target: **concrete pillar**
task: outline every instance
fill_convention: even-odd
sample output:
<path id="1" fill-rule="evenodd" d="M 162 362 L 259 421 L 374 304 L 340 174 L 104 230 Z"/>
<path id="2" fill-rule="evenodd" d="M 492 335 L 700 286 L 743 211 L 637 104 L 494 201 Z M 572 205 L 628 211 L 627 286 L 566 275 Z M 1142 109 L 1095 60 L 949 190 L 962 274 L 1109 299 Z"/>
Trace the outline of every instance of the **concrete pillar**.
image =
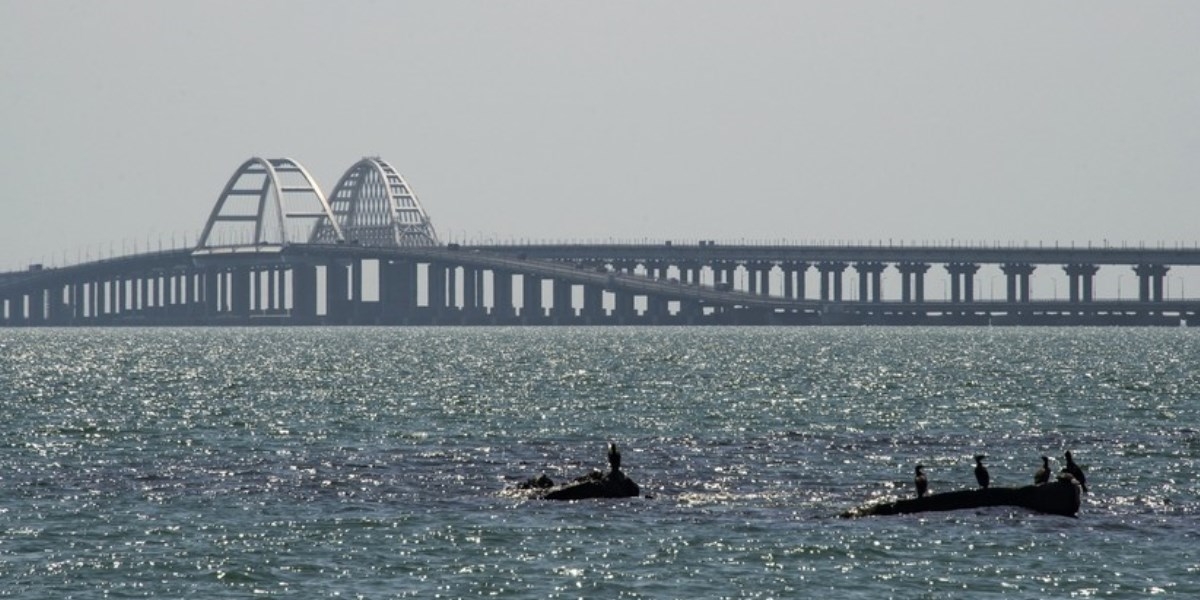
<path id="1" fill-rule="evenodd" d="M 647 305 L 646 316 L 650 319 L 651 323 L 658 324 L 664 322 L 669 316 L 668 300 L 661 296 L 653 295 L 646 296 Z"/>
<path id="2" fill-rule="evenodd" d="M 573 287 L 570 282 L 559 280 L 552 280 L 552 302 L 551 315 L 555 323 L 560 324 L 566 324 L 572 322 L 575 316 L 574 308 L 572 305 Z"/>
<path id="3" fill-rule="evenodd" d="M 1027 304 L 1030 300 L 1030 291 L 1029 286 L 1030 276 L 1035 269 L 1034 265 L 1026 263 L 1011 263 L 1002 265 L 1001 270 L 1006 277 L 1006 300 L 1011 303 L 1022 302 Z"/>
<path id="4" fill-rule="evenodd" d="M 317 270 L 315 265 L 307 264 L 297 264 L 292 267 L 292 312 L 295 317 L 301 320 L 314 320 L 317 315 Z"/>
<path id="5" fill-rule="evenodd" d="M 1139 300 L 1143 302 L 1161 302 L 1165 299 L 1164 294 L 1164 280 L 1170 266 L 1151 264 L 1143 264 L 1132 267 L 1139 280 Z"/>
<path id="6" fill-rule="evenodd" d="M 265 308 L 266 312 L 279 314 L 281 307 L 280 297 L 281 278 L 282 271 L 275 267 L 270 267 L 265 272 L 267 279 L 267 299 Z"/>
<path id="7" fill-rule="evenodd" d="M 444 307 L 451 309 L 456 309 L 459 307 L 458 296 L 458 288 L 459 270 L 457 266 L 453 265 L 449 265 L 445 270 L 446 292 L 446 300 Z"/>
<path id="8" fill-rule="evenodd" d="M 781 265 L 784 277 L 784 297 L 791 299 L 804 299 L 806 295 L 805 284 L 806 271 L 808 270 L 809 264 L 805 262 L 788 262 Z"/>
<path id="9" fill-rule="evenodd" d="M 828 262 L 820 262 L 817 266 L 821 278 L 820 287 L 820 297 L 822 301 L 828 301 L 841 302 L 843 298 L 842 289 L 842 275 L 848 264 L 843 262 Z"/>
<path id="10" fill-rule="evenodd" d="M 859 276 L 859 302 L 865 302 L 869 301 L 877 303 L 882 302 L 882 272 L 887 266 L 883 263 L 871 261 L 864 261 L 853 264 Z"/>
<path id="11" fill-rule="evenodd" d="M 350 322 L 352 316 L 351 312 L 352 308 L 349 289 L 349 266 L 346 262 L 333 261 L 326 265 L 326 287 L 325 291 L 326 321 L 333 324 L 345 324 Z"/>
<path id="12" fill-rule="evenodd" d="M 583 288 L 583 302 L 582 313 L 585 318 L 585 322 L 592 324 L 602 321 L 604 317 L 603 302 L 603 287 L 596 285 L 585 285 Z"/>
<path id="13" fill-rule="evenodd" d="M 1090 264 L 1069 264 L 1062 267 L 1068 276 L 1069 292 L 1069 298 L 1072 303 L 1093 302 L 1093 286 L 1094 276 L 1100 267 Z"/>
<path id="14" fill-rule="evenodd" d="M 509 319 L 515 316 L 515 306 L 513 298 L 513 272 L 497 270 L 493 272 L 493 303 L 492 314 L 497 319 Z"/>
<path id="15" fill-rule="evenodd" d="M 222 274 L 219 270 L 210 268 L 202 271 L 201 276 L 203 284 L 203 298 L 204 314 L 208 316 L 215 316 L 221 312 L 220 279 Z"/>
<path id="16" fill-rule="evenodd" d="M 233 314 L 239 317 L 248 318 L 250 314 L 251 306 L 250 300 L 251 286 L 251 270 L 247 267 L 237 267 L 230 272 L 231 282 L 230 286 L 231 292 L 231 307 Z"/>
<path id="17" fill-rule="evenodd" d="M 464 312 L 470 315 L 475 315 L 481 313 L 484 305 L 482 298 L 481 271 L 475 267 L 463 266 L 463 308 Z"/>
<path id="18" fill-rule="evenodd" d="M 974 276 L 980 265 L 973 263 L 947 263 L 945 267 L 950 276 L 951 284 L 951 302 L 960 302 L 969 303 L 974 301 Z"/>
<path id="19" fill-rule="evenodd" d="M 634 294 L 621 291 L 615 291 L 615 297 L 614 316 L 618 323 L 624 324 L 636 322 L 638 316 L 635 309 L 634 298 Z"/>
<path id="20" fill-rule="evenodd" d="M 540 277 L 530 274 L 523 274 L 523 305 L 521 311 L 521 315 L 522 321 L 527 323 L 536 321 L 542 319 L 545 315 L 543 307 L 542 292 L 542 281 Z"/>

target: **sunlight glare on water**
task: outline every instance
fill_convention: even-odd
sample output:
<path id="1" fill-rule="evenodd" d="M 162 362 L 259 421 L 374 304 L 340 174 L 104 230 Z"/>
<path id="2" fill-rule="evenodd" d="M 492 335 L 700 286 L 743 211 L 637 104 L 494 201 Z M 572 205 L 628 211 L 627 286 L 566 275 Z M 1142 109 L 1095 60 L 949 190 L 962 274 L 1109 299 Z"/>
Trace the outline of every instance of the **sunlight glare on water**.
<path id="1" fill-rule="evenodd" d="M 0 596 L 25 598 L 182 596 L 387 597 L 792 597 L 826 593 L 839 597 L 1131 597 L 1199 594 L 1197 461 L 1200 456 L 1200 344 L 1194 331 L 1180 329 L 662 328 L 299 328 L 291 329 L 0 330 L 0 397 L 5 408 L 0 441 Z M 1067 448 L 1085 465 L 1091 491 L 1077 520 L 1006 508 L 843 520 L 837 514 L 868 501 L 912 495 L 912 465 L 925 464 L 933 492 L 973 487 L 971 454 L 987 454 L 994 485 L 1025 485 L 1046 453 L 1057 471 Z M 622 446 L 625 470 L 651 498 L 552 503 L 501 492 L 537 473 L 562 481 L 604 466 L 604 447 L 610 439 Z"/>

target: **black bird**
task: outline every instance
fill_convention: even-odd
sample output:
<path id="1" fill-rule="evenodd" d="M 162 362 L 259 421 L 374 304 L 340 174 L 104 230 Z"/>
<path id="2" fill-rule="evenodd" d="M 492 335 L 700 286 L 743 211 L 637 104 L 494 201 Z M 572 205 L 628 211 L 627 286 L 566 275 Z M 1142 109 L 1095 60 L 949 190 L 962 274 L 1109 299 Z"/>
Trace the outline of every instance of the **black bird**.
<path id="1" fill-rule="evenodd" d="M 608 453 L 608 460 L 612 472 L 619 472 L 621 460 L 621 455 L 615 444 L 610 442 Z"/>
<path id="2" fill-rule="evenodd" d="M 925 474 L 923 472 L 923 465 L 918 464 L 915 468 L 915 476 L 914 481 L 918 498 L 924 497 L 926 495 L 928 488 L 928 481 Z"/>
<path id="3" fill-rule="evenodd" d="M 1034 482 L 1038 485 L 1048 483 L 1050 475 L 1049 457 L 1043 455 L 1041 458 L 1043 463 L 1041 468 L 1036 471 L 1034 478 Z"/>
<path id="4" fill-rule="evenodd" d="M 1061 471 L 1071 475 L 1080 485 L 1083 492 L 1087 494 L 1088 490 L 1086 483 L 1086 478 L 1082 470 L 1074 461 L 1070 451 L 1066 451 L 1065 454 L 1066 465 Z"/>
<path id="5" fill-rule="evenodd" d="M 990 482 L 990 476 L 986 468 L 981 462 L 987 457 L 984 455 L 975 455 L 976 466 L 974 471 L 977 481 L 982 488 L 987 489 Z"/>

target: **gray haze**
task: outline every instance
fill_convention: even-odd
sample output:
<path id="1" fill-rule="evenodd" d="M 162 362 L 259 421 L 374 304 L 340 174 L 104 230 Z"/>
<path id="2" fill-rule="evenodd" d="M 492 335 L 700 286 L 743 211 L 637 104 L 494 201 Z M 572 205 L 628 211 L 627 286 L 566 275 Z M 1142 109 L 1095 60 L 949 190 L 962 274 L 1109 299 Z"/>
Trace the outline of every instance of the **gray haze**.
<path id="1" fill-rule="evenodd" d="M 432 2 L 43 2 L 0 0 L 0 271 L 129 248 L 193 241 L 227 179 L 245 158 L 289 156 L 304 163 L 328 192 L 344 170 L 364 155 L 382 155 L 411 182 L 444 239 L 640 240 L 650 239 L 928 241 L 1196 244 L 1200 210 L 1200 3 L 1194 2 Z"/>

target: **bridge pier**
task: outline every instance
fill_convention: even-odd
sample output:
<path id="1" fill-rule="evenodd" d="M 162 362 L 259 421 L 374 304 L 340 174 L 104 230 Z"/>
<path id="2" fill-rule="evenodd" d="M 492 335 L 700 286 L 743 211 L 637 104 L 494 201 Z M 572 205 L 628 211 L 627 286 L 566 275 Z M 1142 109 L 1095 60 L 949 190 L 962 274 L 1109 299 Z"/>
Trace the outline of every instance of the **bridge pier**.
<path id="1" fill-rule="evenodd" d="M 638 315 L 635 308 L 635 298 L 632 293 L 619 291 L 614 291 L 614 307 L 613 316 L 617 323 L 623 325 L 636 323 L 638 319 Z"/>
<path id="2" fill-rule="evenodd" d="M 848 264 L 844 262 L 827 261 L 819 263 L 817 267 L 820 274 L 820 300 L 827 301 L 841 302 L 843 299 L 842 286 L 843 288 L 842 275 Z"/>
<path id="3" fill-rule="evenodd" d="M 950 277 L 950 301 L 956 303 L 969 303 L 974 302 L 974 276 L 980 265 L 973 263 L 965 263 L 954 262 L 944 265 Z"/>
<path id="4" fill-rule="evenodd" d="M 786 262 L 781 264 L 783 276 L 784 289 L 783 293 L 785 298 L 794 299 L 802 299 L 806 297 L 805 283 L 805 279 L 809 264 L 805 262 Z"/>
<path id="5" fill-rule="evenodd" d="M 567 324 L 571 323 L 575 316 L 574 309 L 572 305 L 573 295 L 573 286 L 569 283 L 561 280 L 551 279 L 552 287 L 552 303 L 550 314 L 552 321 L 556 324 Z"/>
<path id="6" fill-rule="evenodd" d="M 516 316 L 515 304 L 513 294 L 513 283 L 514 273 L 509 271 L 495 270 L 493 274 L 492 291 L 493 295 L 492 312 L 492 319 L 496 324 L 512 322 Z"/>
<path id="7" fill-rule="evenodd" d="M 670 318 L 668 302 L 664 297 L 653 295 L 646 295 L 646 310 L 643 317 L 651 324 L 663 324 Z"/>
<path id="8" fill-rule="evenodd" d="M 447 304 L 447 268 L 443 263 L 431 262 L 427 264 L 426 277 L 427 303 L 432 322 L 436 323 L 441 321 L 444 317 Z"/>
<path id="9" fill-rule="evenodd" d="M 312 264 L 301 264 L 292 264 L 292 315 L 294 320 L 303 323 L 311 323 L 316 322 L 317 314 L 317 267 Z"/>
<path id="10" fill-rule="evenodd" d="M 603 287 L 596 285 L 583 285 L 583 299 L 582 314 L 584 323 L 591 325 L 601 324 L 605 319 L 605 315 L 603 305 L 603 295 L 604 291 Z"/>
<path id="11" fill-rule="evenodd" d="M 1026 263 L 1009 263 L 1001 265 L 1001 271 L 1006 277 L 1006 300 L 1011 303 L 1030 303 L 1030 277 L 1035 269 L 1033 265 Z"/>
<path id="12" fill-rule="evenodd" d="M 1063 268 L 1068 278 L 1069 297 L 1070 303 L 1093 302 L 1093 284 L 1094 276 L 1099 270 L 1098 266 L 1090 264 L 1067 264 Z"/>
<path id="13" fill-rule="evenodd" d="M 545 315 L 543 304 L 543 288 L 542 279 L 535 275 L 527 273 L 522 275 L 522 305 L 520 313 L 520 321 L 525 324 L 537 324 L 543 322 Z"/>
<path id="14" fill-rule="evenodd" d="M 479 316 L 483 303 L 480 297 L 481 287 L 479 284 L 480 278 L 480 271 L 475 268 L 467 266 L 462 266 L 462 313 L 464 323 L 468 323 Z"/>
<path id="15" fill-rule="evenodd" d="M 230 300 L 232 316 L 241 319 L 249 319 L 251 308 L 251 291 L 252 287 L 251 270 L 247 267 L 235 267 L 229 272 L 231 296 Z"/>
<path id="16" fill-rule="evenodd" d="M 348 265 L 339 261 L 331 261 L 325 265 L 326 284 L 325 295 L 326 304 L 325 321 L 331 324 L 348 324 L 351 320 L 351 305 L 349 295 L 349 273 Z"/>
<path id="17" fill-rule="evenodd" d="M 1164 287 L 1165 277 L 1170 267 L 1164 265 L 1150 264 L 1141 264 L 1132 268 L 1139 279 L 1139 301 L 1144 302 L 1161 302 L 1165 300 Z"/>
<path id="18" fill-rule="evenodd" d="M 887 266 L 881 262 L 869 261 L 864 261 L 853 264 L 859 276 L 859 301 L 879 303 L 883 301 L 882 288 L 882 273 Z"/>

